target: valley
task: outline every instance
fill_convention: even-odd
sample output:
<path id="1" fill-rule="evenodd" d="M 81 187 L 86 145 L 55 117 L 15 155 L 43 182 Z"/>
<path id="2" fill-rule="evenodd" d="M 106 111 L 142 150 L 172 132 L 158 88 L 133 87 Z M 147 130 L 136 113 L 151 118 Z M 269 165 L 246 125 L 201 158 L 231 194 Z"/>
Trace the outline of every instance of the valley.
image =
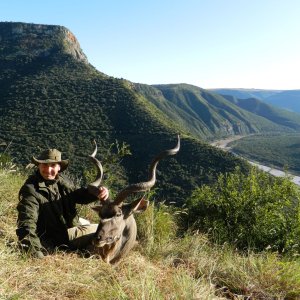
<path id="1" fill-rule="evenodd" d="M 298 171 L 298 166 L 292 169 L 283 163 L 288 160 L 290 160 L 292 166 L 296 165 L 298 161 L 298 157 L 300 154 L 300 150 L 298 146 L 300 138 L 300 134 L 292 134 L 294 135 L 282 136 L 256 136 L 252 135 L 248 136 L 236 136 L 212 142 L 211 145 L 240 156 L 246 159 L 250 164 L 254 165 L 260 169 L 269 173 L 275 176 L 279 176 L 281 177 L 287 175 L 291 176 L 291 179 L 295 184 L 300 185 L 300 174 Z M 266 154 L 269 150 L 267 145 L 271 148 L 277 149 L 277 161 L 274 161 L 274 159 L 266 158 Z M 285 150 L 291 148 L 297 149 L 292 155 Z M 260 148 L 262 143 L 266 148 Z M 251 144 L 252 147 L 247 148 Z M 254 148 L 256 151 L 252 152 Z"/>

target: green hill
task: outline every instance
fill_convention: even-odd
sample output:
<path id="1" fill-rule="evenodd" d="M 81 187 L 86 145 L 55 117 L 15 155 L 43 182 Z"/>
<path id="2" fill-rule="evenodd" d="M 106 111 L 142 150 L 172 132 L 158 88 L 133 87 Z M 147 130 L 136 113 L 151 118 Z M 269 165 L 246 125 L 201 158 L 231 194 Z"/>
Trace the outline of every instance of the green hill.
<path id="1" fill-rule="evenodd" d="M 277 93 L 269 96 L 264 99 L 266 102 L 275 106 L 283 108 L 287 110 L 292 111 L 299 113 L 300 113 L 300 90 L 289 90 L 285 91 L 280 92 L 282 93 Z"/>
<path id="2" fill-rule="evenodd" d="M 300 131 L 300 114 L 288 111 L 272 105 L 266 103 L 255 98 L 243 99 L 238 99 L 232 96 L 223 96 L 227 99 L 239 107 L 273 122 L 280 125 L 293 129 L 296 131 Z"/>
<path id="3" fill-rule="evenodd" d="M 293 116 L 292 120 L 287 119 L 286 123 L 278 122 L 278 118 L 268 118 L 264 115 L 259 113 L 254 110 L 250 110 L 243 106 L 222 96 L 192 85 L 182 84 L 158 85 L 152 86 L 136 84 L 136 89 L 141 93 L 166 115 L 174 120 L 184 128 L 196 137 L 208 140 L 239 134 L 246 135 L 246 134 L 274 132 L 292 132 L 298 128 L 300 124 L 300 119 Z M 283 115 L 286 112 L 282 111 Z M 291 125 L 289 121 L 294 124 Z"/>
<path id="4" fill-rule="evenodd" d="M 206 144 L 187 135 L 185 129 L 173 121 L 137 91 L 135 85 L 125 80 L 112 78 L 98 71 L 89 64 L 76 39 L 65 27 L 17 23 L 0 23 L 1 48 L 0 53 L 0 115 L 1 119 L 0 140 L 10 145 L 7 151 L 19 164 L 26 165 L 32 156 L 37 154 L 46 147 L 55 147 L 62 150 L 64 157 L 69 157 L 71 161 L 71 171 L 80 176 L 85 168 L 89 167 L 87 155 L 91 153 L 91 139 L 96 139 L 99 145 L 99 159 L 103 157 L 110 145 L 117 140 L 129 144 L 133 155 L 121 160 L 129 182 L 144 181 L 147 176 L 149 163 L 156 153 L 174 146 L 178 132 L 182 137 L 182 145 L 180 153 L 174 157 L 166 159 L 159 164 L 157 191 L 159 196 L 181 204 L 187 195 L 199 184 L 213 180 L 219 172 L 232 171 L 237 164 L 245 167 L 243 162 L 229 154 L 215 149 Z"/>
<path id="5" fill-rule="evenodd" d="M 255 98 L 260 99 L 258 100 L 263 100 L 268 97 L 275 95 L 282 92 L 281 90 L 271 90 L 255 89 L 235 88 L 229 89 L 231 88 L 217 88 L 215 89 L 209 89 L 209 91 L 222 95 L 230 95 L 240 99 Z"/>

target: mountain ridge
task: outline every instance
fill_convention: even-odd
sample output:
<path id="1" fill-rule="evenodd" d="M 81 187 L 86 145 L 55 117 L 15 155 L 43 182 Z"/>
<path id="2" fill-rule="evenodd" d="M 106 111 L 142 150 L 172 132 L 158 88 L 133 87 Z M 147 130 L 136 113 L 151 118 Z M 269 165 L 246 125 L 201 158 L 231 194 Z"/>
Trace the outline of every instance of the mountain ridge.
<path id="1" fill-rule="evenodd" d="M 288 90 L 267 90 L 259 89 L 261 90 L 255 89 L 238 89 L 240 88 L 233 89 L 229 89 L 223 88 L 225 89 L 211 89 L 209 90 L 222 95 L 232 96 L 240 99 L 255 98 L 272 105 L 293 112 L 300 113 L 300 89 Z"/>
<path id="2" fill-rule="evenodd" d="M 149 100 L 171 118 L 173 118 L 185 128 L 188 132 L 192 133 L 195 137 L 209 141 L 233 135 L 273 132 L 292 132 L 299 129 L 300 121 L 300 115 L 286 115 L 285 111 L 280 112 L 285 115 L 286 123 L 282 122 L 276 123 L 276 118 L 264 115 L 259 113 L 253 109 L 244 107 L 236 101 L 232 101 L 225 96 L 219 95 L 193 85 L 183 84 L 176 84 L 154 85 L 150 86 L 141 84 L 136 84 L 137 91 L 141 93 Z M 279 111 L 270 107 L 270 112 L 274 111 L 278 115 Z"/>

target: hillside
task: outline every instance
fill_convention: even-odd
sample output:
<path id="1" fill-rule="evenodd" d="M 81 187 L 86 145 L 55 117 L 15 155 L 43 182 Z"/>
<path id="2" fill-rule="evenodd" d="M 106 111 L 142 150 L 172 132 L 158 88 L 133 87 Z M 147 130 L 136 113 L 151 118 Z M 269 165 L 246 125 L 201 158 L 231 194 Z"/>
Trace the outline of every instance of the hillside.
<path id="1" fill-rule="evenodd" d="M 160 151 L 173 147 L 176 141 L 176 134 L 181 133 L 182 145 L 180 153 L 174 157 L 166 159 L 160 163 L 158 172 L 157 195 L 180 204 L 195 187 L 202 183 L 214 180 L 219 172 L 232 171 L 237 164 L 245 168 L 244 162 L 230 155 L 188 136 L 185 129 L 173 121 L 136 91 L 135 85 L 127 81 L 110 77 L 98 71 L 89 64 L 76 39 L 69 30 L 64 27 L 18 23 L 0 23 L 1 50 L 0 55 L 0 114 L 1 120 L 0 141 L 10 145 L 6 152 L 13 157 L 15 162 L 24 166 L 30 161 L 32 155 L 36 155 L 45 147 L 55 147 L 63 151 L 63 157 L 69 157 L 71 161 L 70 171 L 81 177 L 83 169 L 90 167 L 86 156 L 92 152 L 90 140 L 96 139 L 99 145 L 99 159 L 105 155 L 109 146 L 117 140 L 120 143 L 126 142 L 130 147 L 132 155 L 123 159 L 122 164 L 129 182 L 144 181 L 148 173 L 147 169 L 153 156 Z"/>
<path id="2" fill-rule="evenodd" d="M 300 90 L 267 90 L 245 89 L 212 89 L 213 92 L 222 95 L 229 95 L 241 99 L 255 98 L 265 102 L 273 106 L 281 108 L 293 112 L 300 113 Z"/>
<path id="3" fill-rule="evenodd" d="M 216 93 L 220 95 L 230 95 L 240 99 L 255 98 L 260 99 L 258 100 L 263 100 L 270 96 L 272 96 L 282 92 L 281 90 L 269 90 L 255 89 L 235 88 L 232 89 L 228 88 L 218 88 L 214 89 L 209 89 L 209 91 Z"/>
<path id="4" fill-rule="evenodd" d="M 300 131 L 300 114 L 292 112 L 286 110 L 266 103 L 257 99 L 258 98 L 239 99 L 232 96 L 228 96 L 224 95 L 224 99 L 225 98 L 239 107 L 250 112 L 262 117 L 274 123 L 290 128 L 294 129 L 296 131 Z"/>
<path id="5" fill-rule="evenodd" d="M 255 109 L 251 110 L 230 99 L 195 86 L 184 84 L 157 85 L 151 86 L 139 84 L 135 84 L 136 89 L 154 104 L 158 108 L 171 118 L 196 137 L 208 140 L 215 139 L 238 134 L 244 135 L 256 133 L 279 132 L 292 132 L 299 129 L 300 123 L 300 116 L 288 116 L 285 111 L 276 111 L 276 116 L 272 116 L 271 111 L 267 117 Z M 287 122 L 281 122 L 281 118 L 285 118 Z"/>
<path id="6" fill-rule="evenodd" d="M 274 94 L 267 97 L 264 100 L 272 105 L 280 107 L 290 111 L 294 111 L 295 112 L 300 113 L 300 90 L 289 90 L 287 91 L 283 91 L 280 93 Z"/>

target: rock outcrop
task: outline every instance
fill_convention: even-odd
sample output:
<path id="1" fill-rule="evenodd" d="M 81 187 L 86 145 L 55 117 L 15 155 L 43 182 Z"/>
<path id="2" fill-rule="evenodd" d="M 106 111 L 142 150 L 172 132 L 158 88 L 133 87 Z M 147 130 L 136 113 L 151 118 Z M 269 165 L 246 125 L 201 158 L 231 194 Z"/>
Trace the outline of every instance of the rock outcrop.
<path id="1" fill-rule="evenodd" d="M 0 56 L 27 56 L 48 56 L 56 51 L 62 51 L 71 55 L 77 60 L 89 64 L 86 56 L 82 50 L 79 43 L 73 33 L 63 26 L 34 24 L 28 23 L 4 22 L 0 22 Z M 12 43 L 12 41 L 16 41 L 16 43 Z"/>

